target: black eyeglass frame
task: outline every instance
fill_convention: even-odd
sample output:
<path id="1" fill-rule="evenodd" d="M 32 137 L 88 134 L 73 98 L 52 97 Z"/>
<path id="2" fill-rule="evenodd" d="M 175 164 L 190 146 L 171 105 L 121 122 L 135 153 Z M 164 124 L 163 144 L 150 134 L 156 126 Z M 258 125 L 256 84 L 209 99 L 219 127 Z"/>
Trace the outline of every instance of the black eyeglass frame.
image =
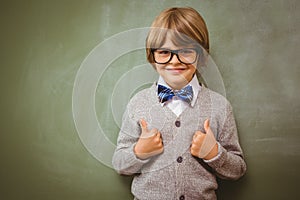
<path id="1" fill-rule="evenodd" d="M 193 64 L 197 61 L 199 56 L 201 52 L 201 49 L 197 48 L 185 48 L 176 50 L 172 50 L 164 48 L 152 48 L 151 51 L 153 58 L 154 62 L 158 64 L 165 64 L 169 63 L 172 59 L 174 55 L 174 53 L 177 57 L 177 58 L 181 63 L 189 65 L 187 64 Z M 196 56 L 194 61 L 192 62 L 183 62 L 179 57 L 178 52 L 179 52 L 183 50 L 188 50 L 186 49 L 191 49 L 195 51 L 196 51 Z M 156 61 L 154 53 L 157 50 L 165 50 L 170 52 L 171 54 L 171 55 L 168 61 L 164 62 L 158 62 Z"/>

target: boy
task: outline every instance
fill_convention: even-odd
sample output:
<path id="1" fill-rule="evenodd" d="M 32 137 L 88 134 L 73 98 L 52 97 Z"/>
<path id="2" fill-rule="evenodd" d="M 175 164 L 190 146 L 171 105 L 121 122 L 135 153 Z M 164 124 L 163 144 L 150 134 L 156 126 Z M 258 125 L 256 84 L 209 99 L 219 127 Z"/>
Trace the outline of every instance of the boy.
<path id="1" fill-rule="evenodd" d="M 136 199 L 144 200 L 193 199 L 216 199 L 215 191 L 217 187 L 216 176 L 227 179 L 237 179 L 244 175 L 246 168 L 241 148 L 238 141 L 237 131 L 230 103 L 220 95 L 199 84 L 196 73 L 197 67 L 205 64 L 209 47 L 208 33 L 205 22 L 198 12 L 191 8 L 170 8 L 162 12 L 153 22 L 146 41 L 146 47 L 147 59 L 153 66 L 160 76 L 158 82 L 151 87 L 136 94 L 130 101 L 124 114 L 122 125 L 118 139 L 117 148 L 113 157 L 113 165 L 119 174 L 135 175 L 132 185 L 132 192 Z"/>

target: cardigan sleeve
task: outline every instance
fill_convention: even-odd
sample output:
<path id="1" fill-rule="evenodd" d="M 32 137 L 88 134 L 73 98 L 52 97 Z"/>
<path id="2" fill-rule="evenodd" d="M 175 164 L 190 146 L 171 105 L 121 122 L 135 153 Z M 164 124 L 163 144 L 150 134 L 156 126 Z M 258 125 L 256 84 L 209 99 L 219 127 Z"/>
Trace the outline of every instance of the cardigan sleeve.
<path id="1" fill-rule="evenodd" d="M 246 164 L 244 160 L 243 153 L 239 143 L 237 130 L 231 106 L 228 102 L 227 107 L 227 113 L 223 127 L 219 135 L 218 139 L 218 143 L 219 151 L 218 156 L 214 159 L 205 161 L 216 173 L 217 176 L 224 179 L 230 179 L 235 180 L 239 178 L 245 174 L 246 170 Z"/>
<path id="2" fill-rule="evenodd" d="M 127 175 L 131 175 L 137 173 L 139 173 L 143 165 L 149 161 L 149 159 L 144 160 L 138 159 L 134 153 L 134 147 L 140 135 L 141 131 L 140 124 L 139 126 L 138 120 L 136 120 L 132 112 L 131 114 L 129 109 L 130 105 L 128 104 L 127 108 L 123 116 L 122 125 L 119 134 L 117 142 L 117 147 L 114 153 L 112 161 L 112 164 L 115 170 L 120 174 Z"/>

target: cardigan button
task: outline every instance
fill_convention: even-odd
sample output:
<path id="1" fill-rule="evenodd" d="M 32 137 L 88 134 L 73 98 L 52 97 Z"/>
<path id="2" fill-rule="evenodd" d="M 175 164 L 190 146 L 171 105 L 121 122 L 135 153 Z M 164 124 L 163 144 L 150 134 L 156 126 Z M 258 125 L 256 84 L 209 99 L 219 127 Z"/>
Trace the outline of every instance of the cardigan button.
<path id="1" fill-rule="evenodd" d="M 180 127 L 181 124 L 180 121 L 176 120 L 178 121 L 175 121 L 175 125 L 176 127 Z"/>
<path id="2" fill-rule="evenodd" d="M 179 199 L 180 200 L 184 200 L 185 198 L 184 194 L 183 196 L 182 194 Z"/>
<path id="3" fill-rule="evenodd" d="M 180 155 L 177 159 L 178 164 L 179 163 L 182 163 L 183 159 Z"/>

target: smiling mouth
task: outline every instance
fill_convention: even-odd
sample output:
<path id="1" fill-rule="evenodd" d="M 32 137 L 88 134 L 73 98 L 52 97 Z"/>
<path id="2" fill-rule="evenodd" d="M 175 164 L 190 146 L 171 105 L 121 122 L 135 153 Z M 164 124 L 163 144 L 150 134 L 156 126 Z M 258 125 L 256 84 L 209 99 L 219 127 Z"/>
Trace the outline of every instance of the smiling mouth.
<path id="1" fill-rule="evenodd" d="M 182 71 L 188 69 L 186 68 L 166 68 L 166 70 L 171 71 Z"/>
<path id="2" fill-rule="evenodd" d="M 166 68 L 166 70 L 174 74 L 179 74 L 185 71 L 186 70 L 188 69 L 186 68 Z"/>

